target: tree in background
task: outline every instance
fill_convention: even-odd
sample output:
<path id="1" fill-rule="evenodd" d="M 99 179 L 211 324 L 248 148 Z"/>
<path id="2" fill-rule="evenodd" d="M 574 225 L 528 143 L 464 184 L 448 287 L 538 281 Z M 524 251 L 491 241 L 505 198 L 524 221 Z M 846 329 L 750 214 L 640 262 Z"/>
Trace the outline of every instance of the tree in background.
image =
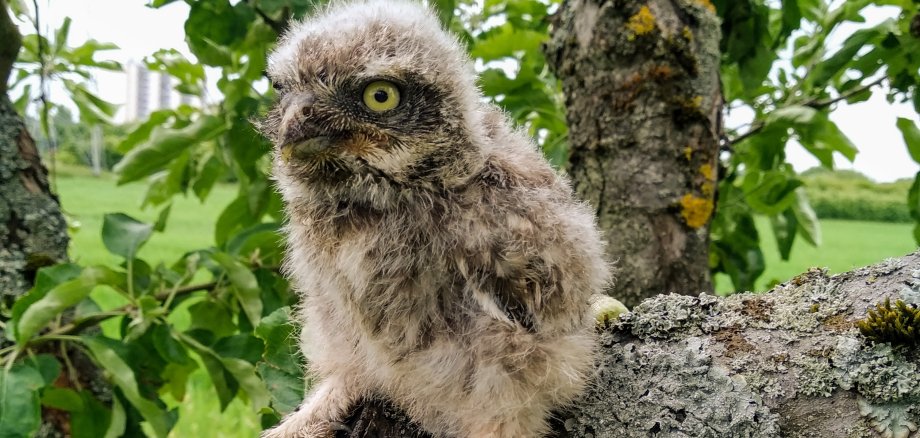
<path id="1" fill-rule="evenodd" d="M 603 226 L 620 239 L 610 252 L 628 270 L 610 293 L 633 301 L 662 292 L 694 293 L 711 288 L 708 271 L 728 273 L 737 290 L 750 289 L 764 268 L 754 215 L 769 216 L 782 256 L 786 258 L 796 237 L 818 243 L 818 223 L 801 188 L 802 182 L 785 159 L 785 144 L 794 137 L 829 168 L 834 152 L 852 159 L 857 149 L 827 117 L 837 103 L 861 101 L 880 88 L 892 99 L 912 100 L 919 107 L 917 4 L 907 0 L 878 1 L 858 0 L 836 5 L 817 0 L 679 1 L 585 0 L 563 4 L 530 0 L 472 2 L 435 1 L 443 21 L 460 36 L 482 67 L 482 90 L 534 136 L 554 162 L 571 173 L 581 194 L 596 205 Z M 245 398 L 269 426 L 302 398 L 301 368 L 288 319 L 293 298 L 278 271 L 280 260 L 277 231 L 283 219 L 267 175 L 269 147 L 248 121 L 265 109 L 274 96 L 263 75 L 265 55 L 290 20 L 308 13 L 315 3 L 304 0 L 192 1 L 184 30 L 196 63 L 173 51 L 158 51 L 147 60 L 148 66 L 176 77 L 181 91 L 195 95 L 205 88 L 205 65 L 221 68 L 217 85 L 224 98 L 211 107 L 156 111 L 124 138 L 118 148 L 125 156 L 116 167 L 120 184 L 147 180 L 146 203 L 160 209 L 156 224 L 146 224 L 120 214 L 107 215 L 102 232 L 104 246 L 123 259 L 122 265 L 48 269 L 44 281 L 8 310 L 7 334 L 16 344 L 3 350 L 3 362 L 40 373 L 40 367 L 17 360 L 44 343 L 63 343 L 84 349 L 108 372 L 116 388 L 111 402 L 98 411 L 75 390 L 35 380 L 28 393 L 76 419 L 98 417 L 107 434 L 166 434 L 175 421 L 175 406 L 163 399 L 180 399 L 191 370 L 206 368 L 223 409 L 235 398 Z M 172 263 L 152 266 L 136 254 L 152 233 L 167 229 L 172 199 L 181 194 L 206 199 L 216 182 L 229 176 L 237 179 L 238 195 L 223 211 L 216 225 L 214 246 L 180 255 Z M 832 53 L 823 44 L 841 23 L 859 23 L 864 7 L 892 4 L 901 10 L 899 18 L 860 28 Z M 719 85 L 727 108 L 749 107 L 755 115 L 744 131 L 721 133 Z M 21 408 L 22 423 L 0 423 L 0 431 L 27 435 L 39 411 L 37 403 Z M 101 310 L 87 295 L 96 286 L 109 287 L 125 304 Z M 911 121 L 898 120 L 912 156 L 920 162 L 920 135 Z M 87 334 L 87 328 L 112 319 L 122 321 L 116 335 Z M 911 186 L 908 205 L 913 218 L 920 222 L 920 177 Z M 75 88 L 70 94 L 90 99 L 84 114 L 97 115 L 106 108 Z M 71 322 L 58 321 L 57 314 L 75 305 L 78 311 Z M 53 45 L 35 35 L 37 60 Z M 179 325 L 170 315 L 187 311 L 191 324 Z M 375 417 L 372 409 L 360 413 L 357 423 Z M 153 0 L 151 7 L 166 7 L 175 0 Z M 34 59 L 28 50 L 20 58 L 26 67 Z M 66 54 L 66 37 L 54 39 Z M 547 40 L 553 20 L 554 39 Z"/>

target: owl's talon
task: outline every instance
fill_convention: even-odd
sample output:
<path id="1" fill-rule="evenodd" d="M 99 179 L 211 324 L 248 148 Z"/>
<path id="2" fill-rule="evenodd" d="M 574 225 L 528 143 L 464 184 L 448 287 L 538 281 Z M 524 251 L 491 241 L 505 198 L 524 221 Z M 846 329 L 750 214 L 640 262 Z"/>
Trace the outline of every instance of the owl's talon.
<path id="1" fill-rule="evenodd" d="M 593 294 L 590 299 L 592 315 L 593 313 L 597 325 L 602 327 L 619 318 L 621 314 L 629 312 L 628 308 L 618 300 L 606 295 L 600 294 Z"/>

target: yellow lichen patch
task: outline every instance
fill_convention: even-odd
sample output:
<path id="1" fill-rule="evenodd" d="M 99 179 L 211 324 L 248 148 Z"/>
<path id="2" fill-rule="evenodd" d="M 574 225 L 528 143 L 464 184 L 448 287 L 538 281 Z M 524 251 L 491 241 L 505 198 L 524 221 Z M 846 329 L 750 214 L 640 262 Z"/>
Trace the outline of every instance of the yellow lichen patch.
<path id="1" fill-rule="evenodd" d="M 693 149 L 691 146 L 686 146 L 683 151 L 686 158 L 689 162 L 692 159 Z"/>
<path id="2" fill-rule="evenodd" d="M 715 176 L 713 166 L 706 164 L 702 164 L 699 169 L 700 174 L 707 180 L 711 181 L 715 180 Z"/>
<path id="3" fill-rule="evenodd" d="M 682 30 L 682 35 L 686 40 L 691 41 L 693 40 L 693 34 L 691 30 L 688 26 L 684 26 Z"/>
<path id="4" fill-rule="evenodd" d="M 629 18 L 626 26 L 633 34 L 630 39 L 632 39 L 636 36 L 645 34 L 651 32 L 655 27 L 655 18 L 648 6 L 642 6 L 636 14 Z"/>
<path id="5" fill-rule="evenodd" d="M 680 199 L 681 209 L 681 213 L 688 226 L 695 229 L 706 225 L 713 211 L 713 203 L 711 199 L 701 198 L 691 194 L 686 194 Z"/>
<path id="6" fill-rule="evenodd" d="M 696 1 L 711 12 L 715 13 L 716 9 L 714 5 L 712 4 L 710 0 L 696 0 Z"/>
<path id="7" fill-rule="evenodd" d="M 714 187 L 715 187 L 713 183 L 707 181 L 701 185 L 701 191 L 704 195 L 708 197 L 712 197 L 714 194 Z"/>

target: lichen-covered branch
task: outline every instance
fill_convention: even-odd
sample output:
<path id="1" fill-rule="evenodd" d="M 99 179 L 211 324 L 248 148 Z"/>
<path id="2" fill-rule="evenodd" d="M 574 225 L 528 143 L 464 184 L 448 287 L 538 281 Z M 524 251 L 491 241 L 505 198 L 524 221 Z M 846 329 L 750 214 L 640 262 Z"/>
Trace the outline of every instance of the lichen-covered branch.
<path id="1" fill-rule="evenodd" d="M 920 303 L 920 251 L 907 256 L 832 277 L 816 268 L 765 294 L 739 294 L 728 297 L 664 295 L 645 301 L 602 332 L 594 383 L 575 405 L 559 412 L 554 420 L 554 436 L 583 438 L 668 436 L 673 437 L 884 437 L 917 438 L 920 421 L 920 350 L 916 345 L 920 331 L 905 332 L 890 338 L 866 337 L 856 324 L 887 300 L 903 303 L 903 310 L 889 313 L 908 319 Z M 365 404 L 347 423 L 360 428 L 339 433 L 343 437 L 397 436 L 377 433 L 389 430 L 414 430 L 393 407 L 379 402 Z"/>
<path id="2" fill-rule="evenodd" d="M 608 243 L 608 258 L 616 263 L 616 281 L 609 293 L 629 306 L 660 293 L 678 292 L 695 294 L 712 289 L 708 264 L 709 222 L 714 211 L 717 158 L 721 130 L 720 51 L 720 23 L 709 0 L 565 0 L 546 48 L 547 62 L 562 82 L 569 129 L 570 156 L 568 169 L 579 196 L 596 208 L 599 224 Z"/>

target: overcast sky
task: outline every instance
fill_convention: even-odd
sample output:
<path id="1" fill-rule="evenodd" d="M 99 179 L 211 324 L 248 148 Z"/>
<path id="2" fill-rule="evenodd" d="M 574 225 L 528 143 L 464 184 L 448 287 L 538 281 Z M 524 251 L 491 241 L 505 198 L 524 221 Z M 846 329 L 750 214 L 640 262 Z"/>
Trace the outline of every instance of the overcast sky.
<path id="1" fill-rule="evenodd" d="M 131 60 L 139 60 L 161 48 L 174 48 L 189 56 L 184 39 L 183 24 L 188 12 L 188 6 L 180 1 L 159 9 L 147 9 L 145 0 L 38 0 L 42 13 L 43 24 L 55 30 L 67 15 L 72 18 L 69 46 L 76 46 L 88 39 L 117 43 L 121 49 L 105 53 L 108 58 L 125 63 Z M 920 168 L 910 157 L 895 123 L 897 117 L 907 117 L 917 122 L 918 116 L 909 105 L 901 104 L 890 105 L 881 94 L 876 94 L 868 101 L 850 106 L 843 103 L 830 117 L 860 149 L 854 164 L 840 157 L 836 160 L 839 168 L 853 168 L 878 181 L 889 181 L 913 176 Z M 114 103 L 125 104 L 127 90 L 125 74 L 103 72 L 97 76 L 97 85 L 100 96 Z M 800 172 L 819 163 L 799 146 L 790 146 L 787 151 L 789 160 Z M 877 22 L 897 12 L 892 8 L 871 10 L 866 20 L 870 23 Z M 852 29 L 844 27 L 837 31 L 834 40 L 842 41 Z M 727 123 L 732 126 L 744 122 L 743 113 L 729 118 Z M 31 29 L 24 26 L 23 32 L 32 33 Z"/>

